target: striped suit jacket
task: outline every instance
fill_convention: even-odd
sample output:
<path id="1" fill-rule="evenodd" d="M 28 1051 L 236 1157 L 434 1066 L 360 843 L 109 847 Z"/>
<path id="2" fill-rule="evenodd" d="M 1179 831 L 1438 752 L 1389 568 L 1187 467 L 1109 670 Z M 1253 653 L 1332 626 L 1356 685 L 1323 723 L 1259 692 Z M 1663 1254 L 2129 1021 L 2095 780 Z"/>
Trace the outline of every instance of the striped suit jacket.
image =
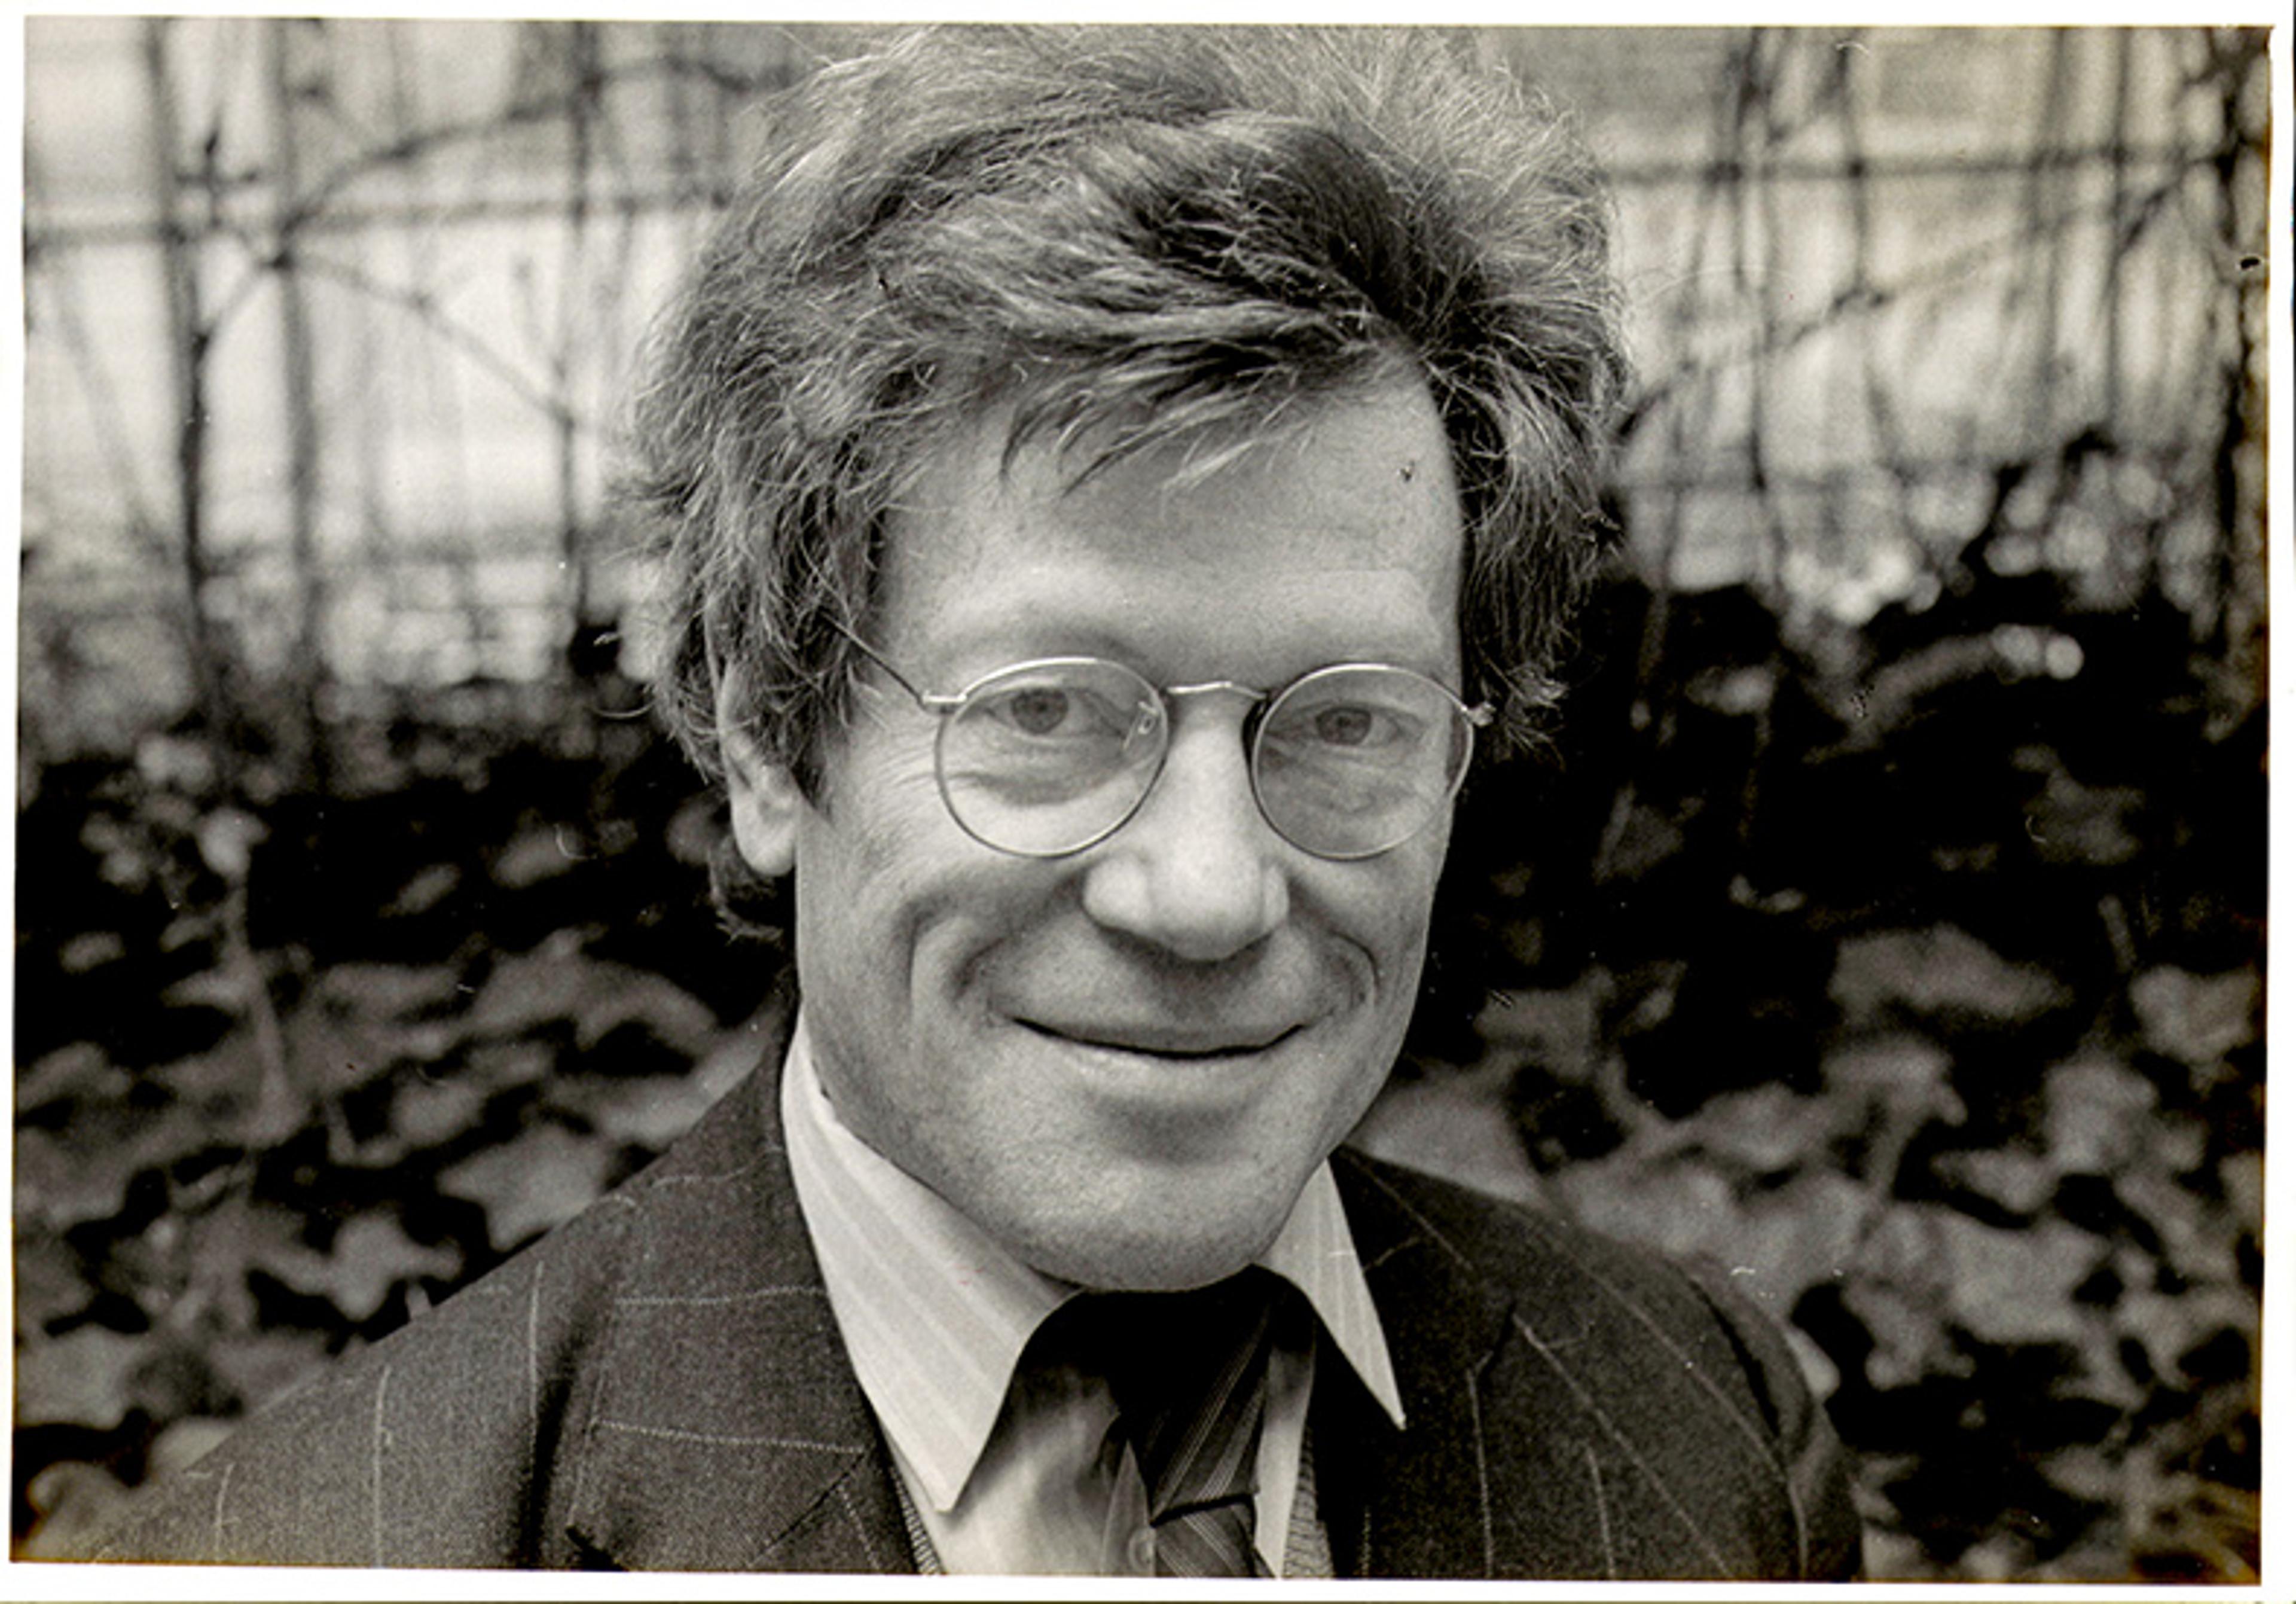
<path id="1" fill-rule="evenodd" d="M 255 1420 L 156 1493 L 91 1559 L 353 1566 L 578 1567 L 838 1572 L 914 1569 L 888 1452 L 845 1357 L 790 1185 L 771 1071 L 752 1077 L 650 1170 L 509 1263 Z M 1349 1377 L 1319 1385 L 1311 1419 L 1318 1495 L 1340 1574 L 1432 1577 L 1800 1578 L 1854 1573 L 1859 1539 L 1840 1453 L 1776 1333 L 1725 1289 L 1547 1217 L 1343 1152 L 1334 1171 L 1396 1362 L 1409 1424 L 1398 1432 Z"/>

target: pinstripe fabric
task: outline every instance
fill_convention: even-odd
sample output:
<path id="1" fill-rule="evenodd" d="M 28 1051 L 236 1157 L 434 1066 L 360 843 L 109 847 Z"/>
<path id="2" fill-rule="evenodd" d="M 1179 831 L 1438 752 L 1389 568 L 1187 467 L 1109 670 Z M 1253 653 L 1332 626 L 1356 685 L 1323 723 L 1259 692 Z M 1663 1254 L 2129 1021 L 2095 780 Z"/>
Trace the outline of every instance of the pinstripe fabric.
<path id="1" fill-rule="evenodd" d="M 1294 1501 L 1285 1546 L 1284 1579 L 1305 1581 L 1329 1580 L 1334 1577 L 1331 1541 L 1321 1518 L 1315 1471 L 1313 1442 L 1311 1434 L 1303 1441 L 1298 1493 Z"/>
<path id="2" fill-rule="evenodd" d="M 947 1574 L 904 1477 L 898 1475 L 891 1478 L 900 1510 L 905 1532 L 909 1543 L 914 1567 L 919 1575 L 936 1575 Z"/>
<path id="3" fill-rule="evenodd" d="M 1701 1277 L 1550 1218 L 1343 1153 L 1333 1164 L 1378 1302 L 1393 1312 L 1406 1296 L 1439 1299 L 1453 1319 L 1394 1345 L 1413 1427 L 1339 1469 L 1318 1468 L 1328 1526 L 1361 1536 L 1339 1564 L 1343 1574 L 1745 1580 L 1843 1577 L 1857 1571 L 1859 1534 L 1842 1459 L 1779 1335 L 1717 1277 Z M 1337 1427 L 1317 1419 L 1317 1442 L 1363 1425 L 1336 1402 Z M 1397 1484 L 1415 1487 L 1408 1518 L 1382 1492 Z M 1359 1501 L 1360 1527 L 1334 1511 L 1336 1497 Z"/>
<path id="4" fill-rule="evenodd" d="M 841 1347 L 791 1191 L 769 1074 L 736 1090 L 657 1167 L 422 1320 L 348 1361 L 166 1485 L 90 1557 L 276 1564 L 592 1567 L 823 1572 L 914 1569 L 890 1456 Z M 1841 1458 L 1780 1338 L 1718 1278 L 1702 1278 L 1526 1211 L 1343 1153 L 1332 1170 L 1388 1339 L 1409 1426 L 1398 1429 L 1344 1365 L 1317 1373 L 1311 1423 L 1316 1497 L 1335 1574 L 1424 1577 L 1824 1579 L 1855 1573 L 1858 1537 Z"/>

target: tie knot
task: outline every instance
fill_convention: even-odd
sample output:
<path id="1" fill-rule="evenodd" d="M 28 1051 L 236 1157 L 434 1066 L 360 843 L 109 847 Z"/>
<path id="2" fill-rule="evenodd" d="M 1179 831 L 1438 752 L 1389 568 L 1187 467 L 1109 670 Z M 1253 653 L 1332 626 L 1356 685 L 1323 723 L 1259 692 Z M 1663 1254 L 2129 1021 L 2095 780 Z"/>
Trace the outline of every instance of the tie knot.
<path id="1" fill-rule="evenodd" d="M 1252 1575 L 1256 1557 L 1250 1551 L 1258 1452 L 1266 1401 L 1268 1361 L 1280 1280 L 1256 1266 L 1213 1286 L 1182 1293 L 1088 1293 L 1078 1296 L 1060 1313 L 1076 1361 L 1106 1378 L 1119 1410 L 1119 1426 L 1132 1449 L 1147 1495 L 1151 1523 L 1158 1531 L 1160 1574 Z M 1177 1572 L 1166 1568 L 1168 1550 L 1186 1567 Z"/>
<path id="2" fill-rule="evenodd" d="M 1169 1398 L 1193 1399 L 1217 1393 L 1231 1377 L 1262 1370 L 1279 1282 L 1267 1271 L 1253 1268 L 1208 1287 L 1173 1293 L 1100 1292 L 1083 1294 L 1076 1302 L 1078 1351 L 1083 1361 L 1106 1377 L 1120 1411 L 1137 1424 L 1141 1417 L 1164 1412 Z"/>

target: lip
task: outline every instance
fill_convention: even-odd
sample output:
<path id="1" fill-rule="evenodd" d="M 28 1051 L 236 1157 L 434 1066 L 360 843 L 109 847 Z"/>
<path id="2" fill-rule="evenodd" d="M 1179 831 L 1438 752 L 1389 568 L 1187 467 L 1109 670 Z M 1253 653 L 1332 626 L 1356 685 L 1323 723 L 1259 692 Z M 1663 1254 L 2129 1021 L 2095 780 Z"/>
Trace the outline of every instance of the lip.
<path id="1" fill-rule="evenodd" d="M 1037 1035 L 1075 1046 L 1180 1062 L 1231 1059 L 1255 1056 L 1273 1049 L 1306 1027 L 1299 1024 L 1260 1024 L 1206 1026 L 1169 1022 L 1068 1022 L 1021 1017 L 1015 1022 Z"/>

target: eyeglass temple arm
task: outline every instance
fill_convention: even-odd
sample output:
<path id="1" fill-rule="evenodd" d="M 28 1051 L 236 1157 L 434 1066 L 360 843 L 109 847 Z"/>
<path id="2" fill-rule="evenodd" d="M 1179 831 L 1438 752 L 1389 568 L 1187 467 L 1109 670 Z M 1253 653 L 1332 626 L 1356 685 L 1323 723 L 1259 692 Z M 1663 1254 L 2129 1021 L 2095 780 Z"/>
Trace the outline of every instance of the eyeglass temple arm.
<path id="1" fill-rule="evenodd" d="M 889 661 L 840 620 L 832 616 L 827 620 L 832 629 L 885 673 L 926 711 L 938 713 L 948 712 L 957 706 L 962 698 L 932 695 L 922 691 Z"/>

